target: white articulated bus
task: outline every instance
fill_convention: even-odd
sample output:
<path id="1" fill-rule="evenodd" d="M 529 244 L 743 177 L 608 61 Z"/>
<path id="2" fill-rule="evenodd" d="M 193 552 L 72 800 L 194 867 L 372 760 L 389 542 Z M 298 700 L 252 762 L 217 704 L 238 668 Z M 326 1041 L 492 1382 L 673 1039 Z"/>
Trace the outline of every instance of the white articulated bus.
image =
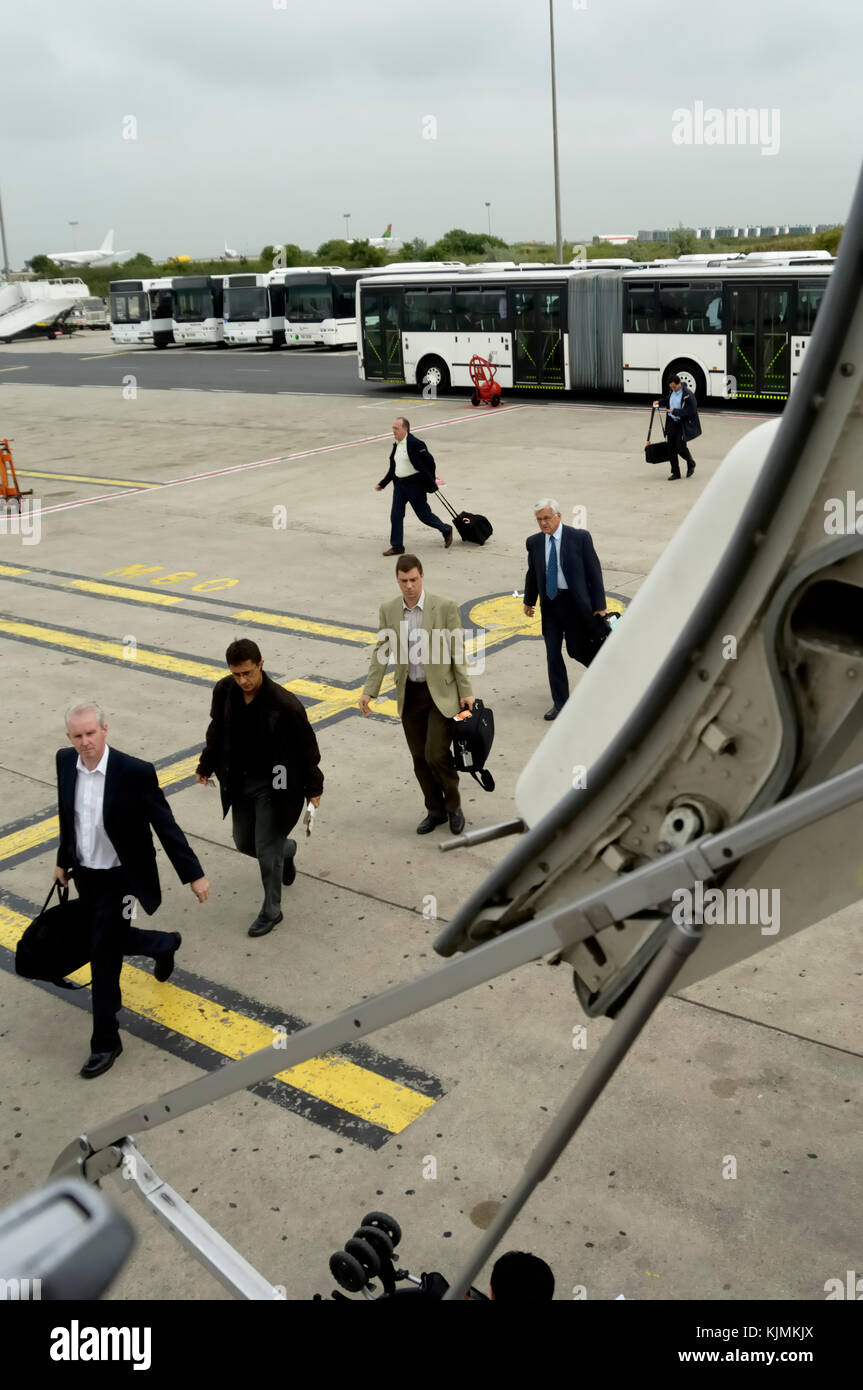
<path id="1" fill-rule="evenodd" d="M 124 280 L 109 282 L 111 335 L 114 342 L 128 344 L 132 343 L 149 344 L 161 349 L 173 342 L 173 280 L 169 277 L 151 279 Z"/>
<path id="2" fill-rule="evenodd" d="M 286 269 L 277 269 L 264 273 L 229 274 L 224 277 L 224 339 L 230 345 L 264 345 L 275 348 L 284 347 L 288 337 L 285 313 L 285 299 L 286 285 L 304 281 L 310 277 L 322 277 L 340 267 L 294 267 Z"/>
<path id="3" fill-rule="evenodd" d="M 414 384 L 439 390 L 471 386 L 468 363 L 475 353 L 496 364 L 501 386 L 541 391 L 568 390 L 656 394 L 665 390 L 672 373 L 679 374 L 702 401 L 710 397 L 785 400 L 798 374 L 833 263 L 806 260 L 802 263 L 650 265 L 624 270 L 472 271 L 364 278 L 357 287 L 359 373 L 362 379 Z"/>
<path id="4" fill-rule="evenodd" d="M 187 276 L 173 278 L 173 331 L 175 342 L 219 344 L 224 341 L 223 290 L 223 276 Z"/>

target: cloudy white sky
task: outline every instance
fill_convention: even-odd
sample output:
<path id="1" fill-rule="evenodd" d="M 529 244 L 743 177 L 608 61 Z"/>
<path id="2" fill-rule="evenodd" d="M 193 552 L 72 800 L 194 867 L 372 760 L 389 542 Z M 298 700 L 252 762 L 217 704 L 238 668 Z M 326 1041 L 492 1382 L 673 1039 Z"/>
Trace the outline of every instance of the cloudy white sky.
<path id="1" fill-rule="evenodd" d="M 268 242 L 291 240 L 308 249 L 343 233 L 348 211 L 352 236 L 379 235 L 390 221 L 397 236 L 433 239 L 452 226 L 486 229 L 489 200 L 493 233 L 512 239 L 554 240 L 547 0 L 205 0 L 44 0 L 4 9 L 0 179 L 11 261 L 17 266 L 38 251 L 98 246 L 108 226 L 116 228 L 115 245 L 152 254 L 219 254 L 224 243 L 256 254 Z M 567 240 L 681 223 L 842 221 L 861 162 L 863 7 L 860 0 L 697 0 L 676 7 L 653 0 L 555 0 L 563 232 Z M 779 153 L 764 156 L 757 146 L 675 145 L 672 112 L 698 103 L 707 108 L 759 108 L 779 112 Z M 123 136 L 134 117 L 137 139 Z"/>

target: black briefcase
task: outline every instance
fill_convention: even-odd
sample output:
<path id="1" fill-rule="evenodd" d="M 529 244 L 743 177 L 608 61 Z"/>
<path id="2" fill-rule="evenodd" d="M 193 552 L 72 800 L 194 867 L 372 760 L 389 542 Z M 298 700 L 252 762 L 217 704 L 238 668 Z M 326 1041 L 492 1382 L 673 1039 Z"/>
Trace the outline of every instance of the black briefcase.
<path id="1" fill-rule="evenodd" d="M 670 448 L 667 441 L 665 426 L 662 421 L 663 440 L 651 444 L 650 439 L 655 412 L 655 408 L 652 408 L 645 450 L 645 462 L 653 464 L 671 461 Z"/>
<path id="2" fill-rule="evenodd" d="M 462 541 L 475 543 L 481 545 L 493 534 L 493 527 L 488 518 L 482 515 L 456 511 L 439 490 L 437 495 L 452 519 L 455 527 Z"/>
<path id="3" fill-rule="evenodd" d="M 494 714 L 478 697 L 470 710 L 464 710 L 452 720 L 454 763 L 458 772 L 468 772 L 487 792 L 496 789 L 493 775 L 484 767 L 494 739 Z"/>
<path id="4" fill-rule="evenodd" d="M 16 973 L 23 978 L 47 980 L 63 988 L 72 990 L 86 987 L 64 978 L 82 967 L 89 959 L 86 923 L 80 898 L 70 899 L 68 887 L 63 887 L 55 880 L 39 914 L 25 930 L 18 942 L 15 959 Z M 59 903 L 49 909 L 49 904 L 56 889 Z"/>

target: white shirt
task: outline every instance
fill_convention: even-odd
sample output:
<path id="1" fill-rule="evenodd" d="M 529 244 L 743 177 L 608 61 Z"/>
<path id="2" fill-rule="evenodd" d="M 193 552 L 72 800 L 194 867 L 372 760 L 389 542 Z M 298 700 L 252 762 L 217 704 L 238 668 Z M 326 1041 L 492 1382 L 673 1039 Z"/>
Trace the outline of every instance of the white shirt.
<path id="1" fill-rule="evenodd" d="M 395 476 L 400 477 L 415 476 L 417 472 L 410 460 L 407 448 L 407 434 L 402 440 L 396 441 L 394 461 L 395 463 Z"/>
<path id="2" fill-rule="evenodd" d="M 569 586 L 564 576 L 561 561 L 561 550 L 563 531 L 562 519 L 554 533 L 546 533 L 545 559 L 546 563 L 546 575 L 549 567 L 551 545 L 554 544 L 556 548 L 557 564 L 557 580 L 558 590 L 567 590 Z"/>
<path id="3" fill-rule="evenodd" d="M 406 644 L 408 667 L 408 678 L 413 681 L 422 681 L 426 679 L 424 668 L 420 659 L 422 655 L 422 633 L 424 594 L 424 590 L 413 609 L 403 603 L 403 623 L 405 628 L 404 639 Z"/>
<path id="4" fill-rule="evenodd" d="M 106 833 L 103 822 L 103 806 L 107 765 L 110 750 L 107 745 L 97 767 L 91 771 L 86 768 L 79 755 L 76 767 L 77 774 L 75 788 L 75 832 L 77 856 L 78 861 L 83 867 L 93 869 L 109 869 L 120 866 L 120 862 L 113 845 Z"/>

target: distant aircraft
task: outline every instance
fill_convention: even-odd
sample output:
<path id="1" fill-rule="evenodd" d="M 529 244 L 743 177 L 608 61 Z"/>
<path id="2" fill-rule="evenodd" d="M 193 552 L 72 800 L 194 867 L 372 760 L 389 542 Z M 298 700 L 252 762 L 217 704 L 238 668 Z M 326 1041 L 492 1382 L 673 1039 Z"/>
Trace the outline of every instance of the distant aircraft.
<path id="1" fill-rule="evenodd" d="M 227 241 L 224 242 L 224 254 L 219 258 L 226 261 L 237 261 L 241 259 L 239 252 L 233 249 L 228 247 Z"/>
<path id="2" fill-rule="evenodd" d="M 402 249 L 404 244 L 402 240 L 393 239 L 392 234 L 392 224 L 388 224 L 385 231 L 381 237 L 373 238 L 369 238 L 369 246 L 371 247 L 389 250 L 394 252 Z"/>
<path id="3" fill-rule="evenodd" d="M 62 266 L 93 266 L 109 262 L 132 254 L 130 250 L 114 251 L 113 246 L 114 232 L 112 228 L 107 234 L 100 248 L 96 249 L 77 252 L 48 252 L 49 259 Z"/>

